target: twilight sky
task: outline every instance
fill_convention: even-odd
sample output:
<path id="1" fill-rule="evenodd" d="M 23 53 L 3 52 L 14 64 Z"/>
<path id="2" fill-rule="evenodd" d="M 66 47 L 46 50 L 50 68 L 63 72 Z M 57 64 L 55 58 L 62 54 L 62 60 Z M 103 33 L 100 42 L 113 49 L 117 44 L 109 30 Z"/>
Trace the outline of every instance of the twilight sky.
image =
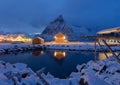
<path id="1" fill-rule="evenodd" d="M 47 24 L 53 20 L 58 16 L 61 14 L 63 15 L 65 19 L 69 24 L 83 26 L 91 28 L 98 27 L 113 27 L 120 26 L 120 0 L 0 0 L 0 31 L 9 32 L 26 32 L 28 33 L 41 32 Z"/>

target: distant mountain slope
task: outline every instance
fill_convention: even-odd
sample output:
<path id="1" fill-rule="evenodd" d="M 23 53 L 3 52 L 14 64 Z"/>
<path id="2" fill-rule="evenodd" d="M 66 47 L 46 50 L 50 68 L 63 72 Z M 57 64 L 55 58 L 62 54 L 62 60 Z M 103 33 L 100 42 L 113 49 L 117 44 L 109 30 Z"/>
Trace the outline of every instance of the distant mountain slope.
<path id="1" fill-rule="evenodd" d="M 71 25 L 72 29 L 73 29 L 74 37 L 75 41 L 83 41 L 86 40 L 84 41 L 88 40 L 87 41 L 90 39 L 86 39 L 80 38 L 80 36 L 84 36 L 95 35 L 96 33 L 96 32 L 89 28 L 84 27 L 76 25 Z"/>
<path id="2" fill-rule="evenodd" d="M 65 36 L 66 34 L 67 39 L 70 41 L 77 41 L 81 40 L 80 37 L 81 36 L 83 36 L 96 35 L 98 31 L 102 30 L 106 28 L 110 28 L 108 27 L 98 27 L 90 28 L 77 25 L 71 25 L 66 23 L 62 15 L 61 15 L 57 18 L 47 26 L 41 34 L 40 36 L 46 40 L 44 41 L 53 41 L 54 40 L 54 36 L 58 33 L 60 32 L 64 34 Z"/>
<path id="3" fill-rule="evenodd" d="M 63 17 L 61 14 L 60 16 L 48 25 L 42 33 L 41 35 L 45 40 L 49 41 L 53 40 L 55 35 L 60 32 L 64 34 L 64 36 L 65 34 L 68 40 L 73 40 L 74 38 L 73 39 L 74 36 L 73 29 L 67 25 L 67 24 L 63 18 Z"/>

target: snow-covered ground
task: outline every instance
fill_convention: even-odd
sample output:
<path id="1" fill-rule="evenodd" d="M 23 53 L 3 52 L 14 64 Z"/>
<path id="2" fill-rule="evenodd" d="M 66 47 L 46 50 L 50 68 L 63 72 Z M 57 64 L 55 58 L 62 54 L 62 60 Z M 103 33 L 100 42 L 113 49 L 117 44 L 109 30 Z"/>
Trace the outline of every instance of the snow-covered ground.
<path id="1" fill-rule="evenodd" d="M 38 49 L 42 49 L 55 50 L 63 50 L 78 51 L 94 51 L 95 49 L 95 44 L 92 42 L 75 42 L 61 43 L 61 44 L 53 42 L 47 42 L 44 44 L 40 44 L 34 45 L 30 43 L 22 43 L 18 44 L 4 43 L 0 43 L 0 54 L 10 52 L 18 52 L 23 51 L 27 50 L 26 51 Z M 99 47 L 101 46 L 96 45 L 96 51 L 109 51 L 107 47 L 105 46 L 103 46 L 104 50 Z M 120 51 L 120 47 L 118 46 L 111 46 L 112 50 L 115 51 Z"/>
<path id="2" fill-rule="evenodd" d="M 22 43 L 18 44 L 6 43 L 0 43 L 0 49 L 10 48 L 14 48 L 16 45 L 20 47 L 25 47 L 29 45 L 31 45 L 31 43 Z"/>
<path id="3" fill-rule="evenodd" d="M 38 49 L 42 48 L 41 47 L 40 45 L 34 45 L 30 43 L 21 43 L 17 44 L 7 43 L 0 43 L 0 54 L 12 52 L 15 52 L 26 51 Z"/>
<path id="4" fill-rule="evenodd" d="M 54 50 L 68 50 L 81 51 L 81 50 L 88 51 L 86 50 L 90 51 L 94 51 L 95 49 L 95 43 L 93 42 L 73 42 L 61 43 L 61 44 L 53 42 L 47 42 L 44 44 L 40 46 L 44 46 L 47 48 L 45 49 Z M 108 49 L 104 44 L 103 46 L 104 50 L 102 49 L 101 48 L 97 43 L 96 45 L 96 51 L 108 51 Z M 118 46 L 111 46 L 111 49 L 115 51 L 120 50 L 120 47 Z"/>
<path id="5" fill-rule="evenodd" d="M 115 57 L 111 57 L 111 58 L 101 61 L 89 61 L 87 64 L 77 65 L 77 72 L 72 72 L 68 78 L 64 79 L 55 78 L 54 76 L 49 73 L 45 75 L 44 72 L 44 68 L 40 70 L 36 73 L 31 70 L 26 64 L 19 63 L 13 64 L 7 63 L 3 61 L 0 61 L 0 85 L 120 85 L 120 63 L 117 62 L 114 58 Z"/>

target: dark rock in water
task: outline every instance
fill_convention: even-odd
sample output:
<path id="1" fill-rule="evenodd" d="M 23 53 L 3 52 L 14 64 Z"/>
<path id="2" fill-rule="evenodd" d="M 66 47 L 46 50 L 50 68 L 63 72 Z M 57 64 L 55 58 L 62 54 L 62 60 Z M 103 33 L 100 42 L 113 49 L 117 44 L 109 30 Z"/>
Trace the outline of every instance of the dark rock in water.
<path id="1" fill-rule="evenodd" d="M 8 55 L 9 51 L 8 49 L 4 49 L 6 55 L 7 53 Z"/>
<path id="2" fill-rule="evenodd" d="M 61 32 L 62 33 L 66 36 L 68 40 L 73 40 L 74 39 L 73 36 L 73 32 L 72 28 L 67 25 L 62 15 L 61 15 L 57 18 L 47 26 L 43 32 L 42 31 L 41 37 L 43 37 L 46 41 L 50 41 L 54 40 L 54 37 L 57 33 Z"/>
<path id="3" fill-rule="evenodd" d="M 24 73 L 23 75 L 22 73 L 22 78 L 26 78 L 29 74 L 28 73 Z"/>
<path id="4" fill-rule="evenodd" d="M 80 85 L 89 85 L 87 82 L 86 83 L 84 78 L 81 78 L 79 82 Z"/>

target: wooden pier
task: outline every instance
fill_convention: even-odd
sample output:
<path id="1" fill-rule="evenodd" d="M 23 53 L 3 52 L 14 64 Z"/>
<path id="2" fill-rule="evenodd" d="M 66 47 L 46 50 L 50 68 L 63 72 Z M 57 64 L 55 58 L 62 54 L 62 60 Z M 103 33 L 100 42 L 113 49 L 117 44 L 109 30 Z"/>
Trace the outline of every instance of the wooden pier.
<path id="1" fill-rule="evenodd" d="M 96 58 L 96 53 L 97 51 L 96 46 L 98 45 L 101 49 L 105 55 L 107 59 L 108 57 L 106 53 L 106 50 L 110 52 L 111 54 L 112 52 L 112 54 L 119 63 L 120 63 L 120 57 L 119 59 L 120 53 L 117 55 L 115 54 L 115 50 L 111 48 L 112 44 L 113 46 L 117 46 L 120 50 L 120 39 L 119 41 L 120 38 L 112 36 L 113 37 L 108 36 L 110 37 L 105 36 L 107 37 L 103 36 L 105 37 L 101 36 L 82 36 L 79 38 L 92 38 L 94 41 L 94 48 L 95 56 Z M 114 42 L 111 44 L 112 43 L 107 43 L 108 38 L 109 40 L 114 39 L 118 42 Z M 106 39 L 107 39 L 107 40 L 106 41 Z M 117 41 L 117 39 L 118 39 L 118 40 Z M 103 46 L 104 46 L 104 47 L 103 48 Z M 105 47 L 107 48 L 104 48 Z M 116 51 L 117 51 L 117 50 L 116 49 Z"/>

